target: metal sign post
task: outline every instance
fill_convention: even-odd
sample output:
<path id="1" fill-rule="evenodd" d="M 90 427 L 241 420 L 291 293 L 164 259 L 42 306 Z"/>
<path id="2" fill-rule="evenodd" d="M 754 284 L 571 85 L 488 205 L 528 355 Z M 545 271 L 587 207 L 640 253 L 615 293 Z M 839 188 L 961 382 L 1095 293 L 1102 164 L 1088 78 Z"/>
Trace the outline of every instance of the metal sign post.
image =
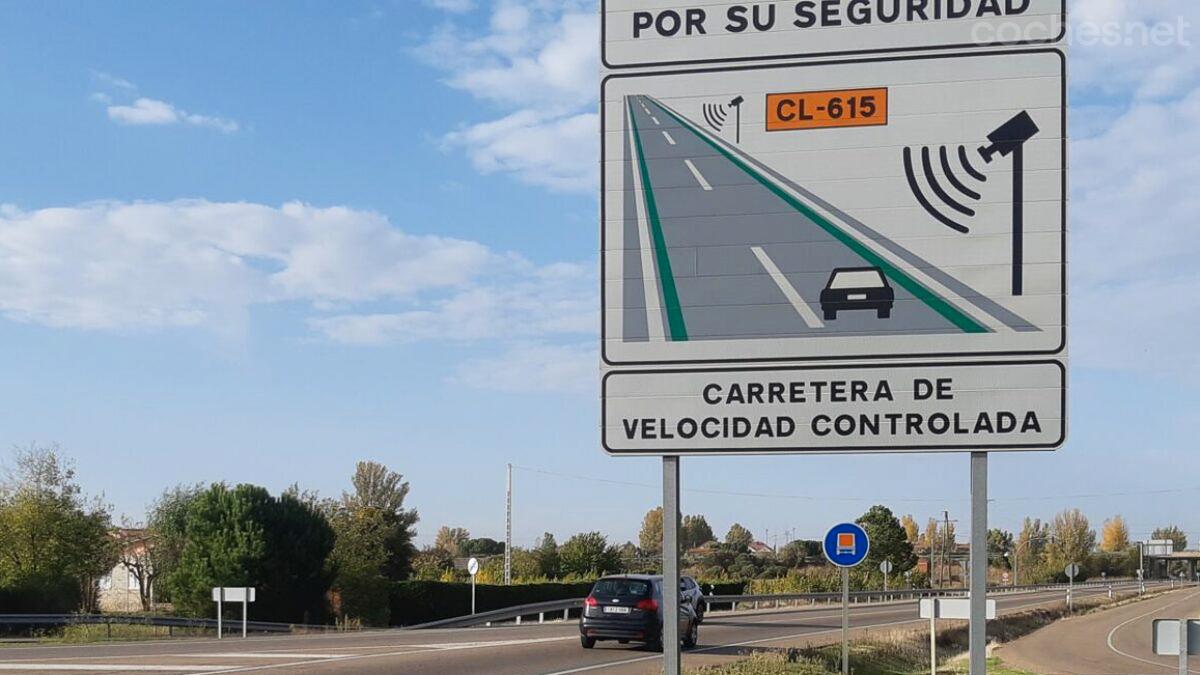
<path id="1" fill-rule="evenodd" d="M 971 487 L 971 548 L 969 589 L 970 607 L 969 644 L 969 675 L 986 675 L 986 597 L 987 573 L 987 484 L 988 456 L 986 452 L 973 452 L 970 459 Z"/>
<path id="2" fill-rule="evenodd" d="M 1068 612 L 1073 611 L 1073 581 L 1080 571 L 1079 565 L 1075 563 L 1069 563 L 1064 569 L 1064 573 L 1068 578 L 1067 604 Z"/>
<path id="3" fill-rule="evenodd" d="M 217 603 L 217 627 L 218 639 L 223 638 L 223 608 L 224 602 L 241 602 L 243 606 L 242 617 L 242 628 L 241 633 L 243 638 L 247 637 L 248 623 L 248 604 L 256 600 L 256 589 L 252 587 L 213 587 L 211 593 L 212 600 Z"/>
<path id="4" fill-rule="evenodd" d="M 888 576 L 894 568 L 893 564 L 889 560 L 885 560 L 880 563 L 879 568 L 883 575 L 883 589 L 886 594 L 888 591 Z"/>
<path id="5" fill-rule="evenodd" d="M 931 675 L 937 675 L 936 619 L 947 619 L 972 620 L 972 614 L 975 610 L 975 603 L 973 598 L 928 598 L 919 600 L 919 618 L 928 618 L 930 622 L 930 653 Z M 995 619 L 997 610 L 996 601 L 989 599 L 984 605 L 984 618 L 988 620 Z"/>
<path id="6" fill-rule="evenodd" d="M 663 466 L 663 617 L 662 640 L 664 675 L 681 675 L 680 635 L 679 630 L 680 598 L 679 575 L 679 528 L 680 514 L 679 499 L 680 461 L 678 456 L 663 456 Z"/>
<path id="7" fill-rule="evenodd" d="M 823 552 L 828 561 L 841 569 L 842 593 L 842 675 L 849 675 L 849 569 L 862 563 L 868 555 L 870 547 L 869 537 L 864 529 L 855 523 L 841 523 L 830 529 L 823 540 Z"/>
<path id="8" fill-rule="evenodd" d="M 1179 675 L 1189 675 L 1189 656 L 1194 655 L 1200 655 L 1200 620 L 1190 619 L 1155 619 L 1152 625 L 1152 635 L 1153 653 L 1157 655 L 1179 657 Z"/>
<path id="9" fill-rule="evenodd" d="M 471 580 L 471 613 L 473 616 L 476 612 L 476 577 L 480 568 L 480 564 L 477 558 L 473 557 L 468 560 L 467 567 Z"/>

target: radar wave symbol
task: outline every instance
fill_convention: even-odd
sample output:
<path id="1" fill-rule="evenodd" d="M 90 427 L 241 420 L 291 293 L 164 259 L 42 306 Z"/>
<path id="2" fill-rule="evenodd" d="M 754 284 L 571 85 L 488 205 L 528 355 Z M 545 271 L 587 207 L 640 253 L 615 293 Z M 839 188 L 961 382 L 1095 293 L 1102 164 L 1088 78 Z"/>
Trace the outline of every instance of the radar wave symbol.
<path id="1" fill-rule="evenodd" d="M 728 117 L 728 112 L 726 106 L 719 104 L 703 104 L 703 115 L 708 125 L 718 132 L 721 131 Z"/>
<path id="2" fill-rule="evenodd" d="M 954 190 L 955 194 L 946 189 L 934 170 L 931 149 L 927 147 L 921 147 L 921 172 L 929 189 L 940 203 L 950 210 L 967 218 L 975 218 L 976 212 L 971 204 L 980 201 L 983 195 L 969 184 L 972 180 L 981 184 L 987 181 L 987 176 L 975 168 L 971 163 L 966 147 L 960 145 L 956 151 L 960 167 L 957 172 L 952 165 L 948 148 L 944 146 L 939 147 L 939 159 L 944 180 Z M 913 148 L 905 147 L 903 153 L 904 168 L 909 187 L 920 204 L 935 220 L 960 233 L 969 233 L 969 227 L 956 220 L 959 216 L 951 217 L 935 206 L 918 181 Z M 960 173 L 967 175 L 968 179 L 960 178 Z"/>

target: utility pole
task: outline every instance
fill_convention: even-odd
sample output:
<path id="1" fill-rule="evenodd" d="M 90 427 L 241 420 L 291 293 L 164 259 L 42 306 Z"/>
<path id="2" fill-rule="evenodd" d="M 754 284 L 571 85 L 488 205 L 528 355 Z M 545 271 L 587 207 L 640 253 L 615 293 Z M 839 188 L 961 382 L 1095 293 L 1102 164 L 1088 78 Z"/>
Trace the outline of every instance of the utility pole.
<path id="1" fill-rule="evenodd" d="M 512 495 L 513 491 L 512 468 L 512 463 L 507 463 L 506 488 L 506 532 L 504 558 L 504 585 L 511 585 L 512 551 Z"/>

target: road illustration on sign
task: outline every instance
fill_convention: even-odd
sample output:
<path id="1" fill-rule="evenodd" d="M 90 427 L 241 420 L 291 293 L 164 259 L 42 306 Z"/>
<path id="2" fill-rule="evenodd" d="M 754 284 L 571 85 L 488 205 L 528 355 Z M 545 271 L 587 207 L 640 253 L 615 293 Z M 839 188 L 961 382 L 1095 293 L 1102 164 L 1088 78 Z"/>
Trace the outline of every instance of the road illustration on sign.
<path id="1" fill-rule="evenodd" d="M 662 101 L 648 95 L 630 95 L 625 98 L 627 158 L 626 181 L 636 189 L 636 198 L 625 200 L 626 237 L 644 242 L 642 259 L 625 264 L 626 305 L 648 308 L 644 320 L 628 312 L 624 339 L 682 341 L 889 334 L 989 333 L 995 324 L 1019 332 L 1038 328 L 946 274 L 938 278 L 936 266 L 853 218 L 833 219 L 816 208 L 818 201 L 804 198 L 807 191 L 707 129 L 722 129 L 721 107 L 703 106 L 704 123 L 690 119 Z M 918 276 L 933 276 L 958 297 L 949 297 Z M 718 269 L 718 274 L 695 274 L 700 265 Z M 962 306 L 965 297 L 975 304 L 969 309 Z"/>
<path id="2" fill-rule="evenodd" d="M 1057 49 L 931 57 L 881 57 L 852 62 L 783 64 L 609 75 L 602 82 L 602 360 L 613 365 L 736 363 L 990 355 L 1021 358 L 1063 353 L 1066 343 L 1066 221 L 1065 58 Z"/>

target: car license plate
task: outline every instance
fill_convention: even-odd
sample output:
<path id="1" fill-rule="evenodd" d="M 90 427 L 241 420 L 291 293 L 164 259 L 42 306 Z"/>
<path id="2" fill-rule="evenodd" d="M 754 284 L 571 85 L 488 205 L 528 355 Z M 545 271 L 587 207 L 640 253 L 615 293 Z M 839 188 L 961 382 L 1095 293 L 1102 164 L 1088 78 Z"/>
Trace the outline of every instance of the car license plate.
<path id="1" fill-rule="evenodd" d="M 630 614 L 630 607 L 614 606 L 606 606 L 603 608 L 605 613 L 622 614 Z"/>
<path id="2" fill-rule="evenodd" d="M 847 297 L 848 300 L 866 300 L 868 295 L 864 294 L 849 294 Z"/>

